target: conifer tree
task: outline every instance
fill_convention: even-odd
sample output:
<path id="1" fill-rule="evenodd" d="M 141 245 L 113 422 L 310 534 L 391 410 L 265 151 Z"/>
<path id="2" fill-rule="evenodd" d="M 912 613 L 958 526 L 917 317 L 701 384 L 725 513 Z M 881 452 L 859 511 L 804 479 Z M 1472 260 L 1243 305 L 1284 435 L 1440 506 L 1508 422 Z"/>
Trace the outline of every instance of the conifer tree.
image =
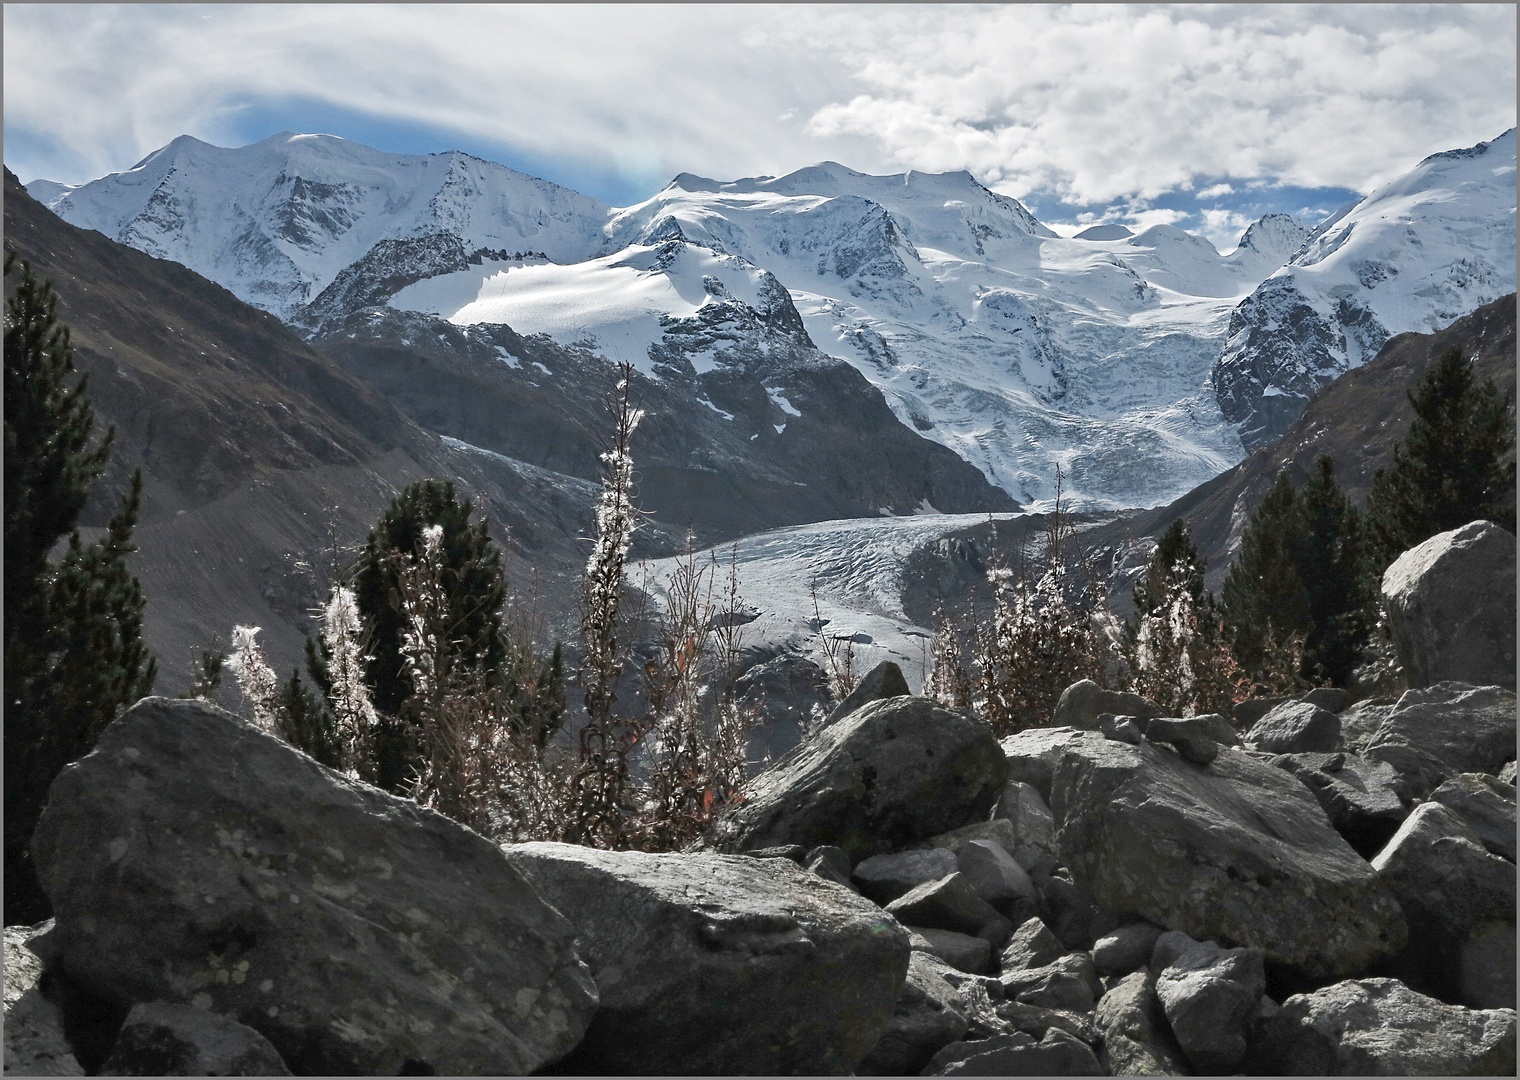
<path id="1" fill-rule="evenodd" d="M 1198 608 L 1213 607 L 1212 596 L 1206 600 L 1204 590 L 1205 560 L 1194 543 L 1186 521 L 1180 518 L 1173 521 L 1158 542 L 1150 557 L 1145 573 L 1134 584 L 1132 591 L 1135 614 L 1125 625 L 1124 639 L 1127 651 L 1133 645 L 1142 620 L 1160 608 L 1169 592 L 1179 588 L 1185 590 Z"/>
<path id="2" fill-rule="evenodd" d="M 1240 552 L 1223 585 L 1221 599 L 1234 657 L 1247 672 L 1258 673 L 1264 660 L 1293 634 L 1307 631 L 1310 619 L 1307 593 L 1291 550 L 1291 539 L 1301 531 L 1298 502 L 1292 483 L 1285 474 L 1279 476 L 1263 498 L 1243 536 Z"/>
<path id="3" fill-rule="evenodd" d="M 111 433 L 92 449 L 94 418 L 84 378 L 75 373 L 67 326 L 57 318 L 57 293 L 11 252 L 7 254 L 4 271 L 8 287 L 17 269 L 20 275 L 6 304 L 4 341 L 5 537 L 5 912 L 5 923 L 39 921 L 51 911 L 30 860 L 29 841 L 52 781 L 62 767 L 87 752 L 103 729 L 125 707 L 151 691 L 157 668 L 141 639 L 144 601 L 139 583 L 125 567 L 142 498 L 139 472 L 99 541 L 84 545 L 76 529 L 93 481 L 102 473 L 109 452 Z M 70 538 L 61 562 L 50 563 L 48 554 L 65 535 Z"/>
<path id="4" fill-rule="evenodd" d="M 1487 519 L 1515 532 L 1514 412 L 1512 399 L 1501 393 L 1491 379 L 1480 383 L 1458 345 L 1444 350 L 1413 392 L 1407 394 L 1415 415 L 1403 440 L 1393 450 L 1393 465 L 1376 473 L 1365 505 L 1376 573 L 1387 566 L 1403 551 L 1440 532 L 1452 530 L 1474 520 Z"/>
<path id="5" fill-rule="evenodd" d="M 1371 599 L 1364 567 L 1366 557 L 1360 513 L 1335 483 L 1332 459 L 1320 454 L 1307 481 L 1297 493 L 1299 529 L 1289 540 L 1289 549 L 1305 590 L 1308 619 L 1304 640 L 1303 675 L 1339 686 L 1346 686 L 1366 644 L 1372 626 Z"/>
<path id="6" fill-rule="evenodd" d="M 398 714 L 412 691 L 401 649 L 405 621 L 399 605 L 400 559 L 421 553 L 424 529 L 441 525 L 445 588 L 449 598 L 448 633 L 457 650 L 457 669 L 500 674 L 505 656 L 500 613 L 507 589 L 501 550 L 489 537 L 485 519 L 471 525 L 472 501 L 457 496 L 452 482 L 433 479 L 411 483 L 394 498 L 370 533 L 351 578 L 372 661 L 365 675 L 380 721 L 374 744 L 377 783 L 388 790 L 401 791 L 411 777 L 417 750 Z"/>

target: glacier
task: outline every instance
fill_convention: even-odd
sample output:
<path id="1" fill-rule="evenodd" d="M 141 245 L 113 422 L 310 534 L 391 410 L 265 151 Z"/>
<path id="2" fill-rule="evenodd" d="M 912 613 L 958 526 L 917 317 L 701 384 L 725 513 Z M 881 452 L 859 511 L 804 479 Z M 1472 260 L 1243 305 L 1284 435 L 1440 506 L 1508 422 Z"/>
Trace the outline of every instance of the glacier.
<path id="1" fill-rule="evenodd" d="M 827 161 L 780 176 L 721 181 L 683 173 L 650 199 L 622 209 L 466 154 L 393 155 L 332 136 L 283 133 L 239 149 L 220 148 L 183 136 L 129 169 L 74 188 L 42 180 L 28 186 L 62 217 L 164 258 L 177 260 L 318 338 L 356 311 L 384 308 L 441 318 L 461 328 L 502 324 L 633 365 L 654 380 L 677 368 L 698 375 L 729 365 L 732 340 L 785 323 L 790 337 L 848 362 L 879 390 L 902 425 L 952 450 L 1018 501 L 1038 510 L 1054 496 L 1057 470 L 1074 509 L 1160 506 L 1230 467 L 1305 403 L 1329 377 L 1370 357 L 1388 335 L 1449 320 L 1514 287 L 1514 132 L 1478 147 L 1435 156 L 1315 229 L 1282 214 L 1253 223 L 1230 254 L 1176 227 L 1101 227 L 1064 238 L 966 172 L 867 175 Z"/>

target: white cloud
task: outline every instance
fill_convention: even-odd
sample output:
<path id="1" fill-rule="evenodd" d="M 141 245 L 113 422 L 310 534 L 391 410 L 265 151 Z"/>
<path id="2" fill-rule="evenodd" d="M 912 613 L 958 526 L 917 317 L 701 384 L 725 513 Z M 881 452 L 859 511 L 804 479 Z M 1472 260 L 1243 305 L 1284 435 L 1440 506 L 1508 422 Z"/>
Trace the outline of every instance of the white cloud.
<path id="1" fill-rule="evenodd" d="M 1228 183 L 1219 183 L 1203 189 L 1196 194 L 1199 199 L 1211 199 L 1235 193 L 1234 187 Z"/>
<path id="2" fill-rule="evenodd" d="M 1227 253 L 1235 249 L 1242 234 L 1254 219 L 1248 215 L 1225 209 L 1201 209 L 1199 215 L 1202 220 L 1202 227 L 1195 230 L 1211 241 L 1218 250 Z"/>
<path id="3" fill-rule="evenodd" d="M 720 177 L 782 172 L 828 157 L 867 171 L 964 169 L 1016 196 L 1039 190 L 1079 203 L 1149 198 L 1190 187 L 1197 177 L 1226 178 L 1238 190 L 1264 178 L 1295 185 L 1366 188 L 1399 174 L 1425 154 L 1490 138 L 1515 122 L 1515 8 L 1511 6 L 1003 6 L 999 7 L 378 5 L 164 6 L 5 5 L 4 84 L 9 163 L 19 170 L 75 182 L 130 164 L 180 133 L 226 142 L 247 109 L 295 100 L 381 116 L 542 156 L 635 175 L 652 186 L 683 169 Z"/>

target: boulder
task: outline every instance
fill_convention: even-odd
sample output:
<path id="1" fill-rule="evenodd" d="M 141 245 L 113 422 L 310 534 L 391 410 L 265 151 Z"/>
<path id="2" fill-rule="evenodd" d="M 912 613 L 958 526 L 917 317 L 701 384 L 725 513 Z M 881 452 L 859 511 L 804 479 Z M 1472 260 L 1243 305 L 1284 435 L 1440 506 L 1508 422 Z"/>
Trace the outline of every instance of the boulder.
<path id="1" fill-rule="evenodd" d="M 1345 709 L 1350 699 L 1350 694 L 1346 689 L 1328 686 L 1315 688 L 1300 696 L 1299 700 L 1338 714 Z"/>
<path id="2" fill-rule="evenodd" d="M 1465 772 L 1497 774 L 1505 763 L 1515 757 L 1516 723 L 1516 694 L 1498 686 L 1476 686 L 1447 682 L 1404 693 L 1365 743 L 1364 756 L 1389 763 L 1399 775 L 1400 795 L 1407 801 L 1425 798 L 1440 782 Z"/>
<path id="3" fill-rule="evenodd" d="M 941 849 L 917 849 L 873 856 L 861 861 L 854 869 L 852 877 L 862 893 L 880 905 L 886 905 L 920 885 L 939 880 L 957 871 L 957 861 L 952 851 Z"/>
<path id="4" fill-rule="evenodd" d="M 1099 717 L 1104 714 L 1134 717 L 1144 721 L 1163 715 L 1163 710 L 1155 703 L 1137 694 L 1106 690 L 1091 680 L 1084 679 L 1067 687 L 1060 697 L 1052 715 L 1050 727 L 1070 727 L 1082 730 L 1098 730 Z"/>
<path id="5" fill-rule="evenodd" d="M 1149 1076 L 1186 1075 L 1187 1069 L 1181 1050 L 1166 1021 L 1160 1001 L 1155 992 L 1155 979 L 1149 972 L 1141 970 L 1125 976 L 1104 994 L 1093 1011 L 1093 1027 L 1102 1044 L 1100 1059 L 1107 1073 L 1116 1076 Z"/>
<path id="6" fill-rule="evenodd" d="M 1407 940 L 1404 922 L 1390 889 L 1332 828 L 1311 792 L 1292 777 L 1238 749 L 1223 748 L 1214 762 L 1204 769 L 1148 744 L 1136 747 L 1106 740 L 1096 733 L 1076 733 L 1064 743 L 1054 777 L 1052 808 L 1058 827 L 1058 840 L 1074 879 L 1106 911 L 1131 913 L 1200 938 L 1264 949 L 1267 959 L 1318 976 L 1348 973 L 1400 950 Z"/>
<path id="7" fill-rule="evenodd" d="M 1432 537 L 1403 553 L 1383 574 L 1381 589 L 1389 626 L 1408 684 L 1417 688 L 1452 680 L 1478 685 L 1498 684 L 1514 691 L 1516 684 L 1516 537 L 1491 522 L 1477 521 Z"/>
<path id="8" fill-rule="evenodd" d="M 1489 851 L 1514 863 L 1516 859 L 1516 806 L 1515 787 L 1490 775 L 1478 773 L 1465 773 L 1444 782 L 1431 793 L 1431 801 L 1439 803 L 1453 811 Z"/>
<path id="9" fill-rule="evenodd" d="M 976 840 L 990 841 L 1012 854 L 1019 845 L 1020 839 L 1015 825 L 1007 819 L 995 817 L 988 820 L 977 821 L 929 838 L 923 842 L 924 846 L 956 852 L 967 843 Z"/>
<path id="10" fill-rule="evenodd" d="M 956 867 L 980 897 L 1004 914 L 1021 900 L 1031 906 L 1037 903 L 1038 897 L 1035 887 L 1029 876 L 1003 846 L 986 839 L 976 839 L 963 844 L 956 852 Z"/>
<path id="11" fill-rule="evenodd" d="M 957 871 L 937 881 L 923 883 L 887 905 L 886 910 L 901 922 L 912 926 L 951 930 L 986 938 L 996 947 L 1001 947 L 1013 929 L 1006 919 L 977 894 L 967 879 Z"/>
<path id="12" fill-rule="evenodd" d="M 1099 717 L 1098 729 L 1106 738 L 1137 746 L 1143 739 L 1143 732 L 1136 718 L 1131 716 L 1117 716 L 1113 714 L 1104 714 Z"/>
<path id="13" fill-rule="evenodd" d="M 55 908 L 48 948 L 66 977 L 123 1010 L 143 1000 L 189 1003 L 232 1018 L 264 1034 L 294 1072 L 376 1074 L 426 1068 L 438 1073 L 529 1072 L 555 1061 L 577 1044 L 597 1005 L 596 987 L 574 948 L 574 929 L 486 839 L 445 817 L 330 771 L 274 737 L 204 702 L 145 698 L 105 729 L 91 753 L 58 775 L 32 843 L 40 879 Z"/>
<path id="14" fill-rule="evenodd" d="M 841 885 L 855 892 L 859 891 L 852 881 L 848 856 L 840 849 L 833 846 L 825 845 L 816 848 L 807 853 L 803 861 L 804 867 L 823 878 Z"/>
<path id="15" fill-rule="evenodd" d="M 1418 806 L 1371 864 L 1394 893 L 1410 926 L 1410 948 L 1398 970 L 1416 985 L 1449 999 L 1480 1007 L 1513 1007 L 1515 996 L 1515 927 L 1516 865 L 1489 852 L 1451 809 L 1435 801 Z"/>
<path id="16" fill-rule="evenodd" d="M 1152 954 L 1157 939 L 1165 932 L 1163 928 L 1148 922 L 1141 921 L 1126 924 L 1096 939 L 1092 951 L 1095 968 L 1102 976 L 1120 976 L 1128 974 L 1146 966 Z"/>
<path id="17" fill-rule="evenodd" d="M 1516 1012 L 1512 1009 L 1473 1010 L 1442 1002 L 1413 991 L 1395 978 L 1373 978 L 1347 981 L 1288 998 L 1265 1026 L 1259 1049 L 1253 1053 L 1252 1072 L 1261 1075 L 1295 1075 L 1514 1076 L 1516 1071 Z"/>
<path id="18" fill-rule="evenodd" d="M 1408 812 L 1398 794 L 1397 775 L 1388 763 L 1345 753 L 1300 753 L 1279 755 L 1271 759 L 1271 764 L 1295 776 L 1309 788 L 1324 810 L 1332 825 L 1358 853 L 1369 860 L 1386 844 Z"/>
<path id="19" fill-rule="evenodd" d="M 1336 714 L 1308 702 L 1290 701 L 1276 706 L 1255 723 L 1244 736 L 1244 742 L 1254 748 L 1277 754 L 1317 752 L 1332 753 L 1340 749 L 1341 725 Z"/>
<path id="20" fill-rule="evenodd" d="M 952 1043 L 936 1053 L 920 1076 L 1043 1076 L 1104 1075 L 1102 1067 L 1088 1045 L 1060 1028 L 1051 1027 L 1038 1042 L 1029 1035 L 1019 1032 L 971 1042 Z"/>
<path id="21" fill-rule="evenodd" d="M 1517 764 L 1515 760 L 1511 760 L 1505 764 L 1497 775 L 1499 780 L 1504 783 L 1508 784 L 1512 787 L 1516 786 L 1517 778 Z"/>
<path id="22" fill-rule="evenodd" d="M 959 994 L 919 952 L 915 951 L 910 958 L 907 974 L 894 1006 L 887 1030 L 856 1068 L 856 1075 L 915 1076 L 941 1047 L 965 1037 L 968 1027 L 964 1004 Z"/>
<path id="23" fill-rule="evenodd" d="M 1004 1001 L 996 1006 L 996 1015 L 1008 1029 L 1025 1033 L 1039 1040 L 1053 1027 L 1058 1028 L 1089 1044 L 1093 1043 L 1095 1038 L 1090 1014 L 1048 1008 L 1019 1001 Z"/>
<path id="24" fill-rule="evenodd" d="M 1274 708 L 1282 704 L 1298 700 L 1292 696 L 1278 695 L 1252 698 L 1236 703 L 1231 710 L 1232 725 L 1238 730 L 1247 730 Z"/>
<path id="25" fill-rule="evenodd" d="M 37 927 L 5 926 L 3 933 L 4 1020 L 3 1025 L 3 1070 L 8 1075 L 37 1076 L 81 1076 L 85 1074 L 65 1035 L 62 1017 L 56 1005 L 43 996 L 40 986 L 43 966 L 41 960 L 29 947 L 29 942 L 49 925 L 45 923 Z"/>
<path id="26" fill-rule="evenodd" d="M 659 854 L 600 850 L 556 843 L 505 845 L 508 858 L 574 926 L 601 994 L 601 1005 L 576 1050 L 555 1067 L 558 1072 L 580 1074 L 828 1074 L 850 1072 L 886 1032 L 908 966 L 908 932 L 868 901 L 785 860 L 759 860 L 711 854 Z"/>
<path id="27" fill-rule="evenodd" d="M 1007 780 L 1008 784 L 1021 783 L 1032 787 L 1044 804 L 1050 807 L 1052 778 L 1055 766 L 1064 757 L 1069 744 L 1087 737 L 1086 733 L 1070 727 L 1053 728 L 1032 728 L 1004 738 L 1000 745 L 1007 761 Z"/>
<path id="28" fill-rule="evenodd" d="M 748 849 L 740 853 L 746 857 L 761 859 L 773 859 L 777 858 L 786 859 L 802 866 L 807 861 L 808 849 L 799 844 L 790 844 L 771 847 Z"/>
<path id="29" fill-rule="evenodd" d="M 1362 701 L 1338 714 L 1341 722 L 1342 744 L 1346 751 L 1362 754 L 1373 735 L 1391 713 L 1398 698 L 1371 698 Z"/>
<path id="30" fill-rule="evenodd" d="M 114 1046 L 98 1075 L 119 1076 L 282 1076 L 292 1075 L 273 1046 L 260 1033 L 234 1020 L 188 1005 L 158 1001 L 135 1004 L 128 1014 Z"/>
<path id="31" fill-rule="evenodd" d="M 910 695 L 911 691 L 899 666 L 893 661 L 882 661 L 858 681 L 853 691 L 826 716 L 825 725 L 831 724 L 870 703 L 897 697 Z"/>
<path id="32" fill-rule="evenodd" d="M 1219 744 L 1209 733 L 1209 726 L 1196 717 L 1186 718 L 1158 718 L 1151 720 L 1145 725 L 1144 736 L 1146 741 L 1156 744 L 1171 744 L 1184 760 L 1197 765 L 1206 766 L 1218 756 Z"/>
<path id="33" fill-rule="evenodd" d="M 1010 852 L 1027 872 L 1041 856 L 1056 857 L 1058 852 L 1055 844 L 1054 823 L 1046 801 L 1032 785 L 1018 781 L 1010 781 L 1006 786 L 994 810 L 994 820 L 1006 820 L 1013 829 L 1014 845 Z"/>
<path id="34" fill-rule="evenodd" d="M 1239 732 L 1229 719 L 1218 713 L 1200 714 L 1192 718 L 1196 720 L 1203 734 L 1221 745 L 1230 746 L 1239 746 L 1242 740 Z"/>
<path id="35" fill-rule="evenodd" d="M 1065 954 L 1065 949 L 1047 925 L 1038 916 L 1027 920 L 1015 930 L 1002 953 L 1002 968 L 1005 972 L 1046 966 Z"/>
<path id="36" fill-rule="evenodd" d="M 749 668 L 734 683 L 735 704 L 751 715 L 764 718 L 750 732 L 747 743 L 747 756 L 753 776 L 797 745 L 805 728 L 817 727 L 835 704 L 826 672 L 806 657 L 787 652 Z"/>
<path id="37" fill-rule="evenodd" d="M 1212 942 L 1192 942 L 1156 975 L 1155 990 L 1169 1025 L 1186 1058 L 1200 1074 L 1229 1074 L 1246 1055 L 1249 1043 L 1250 1025 L 1266 988 L 1262 951 L 1254 948 L 1222 949 Z"/>
<path id="38" fill-rule="evenodd" d="M 1040 912 L 1057 937 L 1068 950 L 1088 950 L 1097 938 L 1120 925 L 1122 918 L 1112 913 L 1101 911 L 1091 895 L 1073 882 L 1067 869 L 1059 868 L 1051 874 L 1039 877 L 1037 882 L 1042 901 Z"/>
<path id="39" fill-rule="evenodd" d="M 1079 1013 L 1089 1012 L 1103 989 L 1089 953 L 1068 953 L 1044 966 L 1004 972 L 1001 978 L 1004 996 L 1008 1000 L 1053 1009 Z"/>
<path id="40" fill-rule="evenodd" d="M 961 972 L 972 974 L 988 974 L 994 971 L 994 952 L 990 942 L 983 938 L 957 932 L 929 927 L 910 927 L 910 946 L 916 951 L 928 952 Z"/>
<path id="41" fill-rule="evenodd" d="M 743 799 L 720 821 L 718 844 L 723 851 L 797 843 L 809 848 L 824 844 L 839 846 L 856 862 L 875 854 L 909 847 L 923 839 L 987 817 L 1007 779 L 1007 762 L 987 724 L 969 714 L 945 709 L 922 697 L 897 697 L 870 703 L 832 724 L 743 788 Z"/>

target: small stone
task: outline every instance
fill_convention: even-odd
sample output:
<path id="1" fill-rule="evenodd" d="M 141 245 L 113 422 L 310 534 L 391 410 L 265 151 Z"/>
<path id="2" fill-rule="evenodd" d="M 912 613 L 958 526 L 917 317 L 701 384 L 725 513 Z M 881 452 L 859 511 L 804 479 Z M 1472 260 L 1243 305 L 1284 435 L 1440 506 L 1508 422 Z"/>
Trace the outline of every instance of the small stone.
<path id="1" fill-rule="evenodd" d="M 994 952 L 991 945 L 986 939 L 953 931 L 926 927 L 910 927 L 910 946 L 933 954 L 960 971 L 972 974 L 986 974 L 992 972 Z"/>
<path id="2" fill-rule="evenodd" d="M 922 884 L 887 905 L 886 910 L 902 922 L 912 925 L 959 931 L 980 936 L 996 935 L 1005 940 L 1011 927 L 1002 916 L 978 895 L 964 876 L 957 872 L 939 880 Z"/>
<path id="3" fill-rule="evenodd" d="M 158 1001 L 136 1004 L 129 1013 L 99 1075 L 124 1076 L 281 1076 L 292 1074 L 271 1043 L 261 1033 L 229 1018 L 186 1005 Z"/>
<path id="4" fill-rule="evenodd" d="M 1029 919 L 1017 928 L 1002 952 L 1002 969 L 1008 971 L 1043 967 L 1064 955 L 1066 950 L 1045 923 L 1038 916 Z"/>
<path id="5" fill-rule="evenodd" d="M 1163 928 L 1144 921 L 1126 924 L 1100 937 L 1094 944 L 1092 952 L 1095 967 L 1100 974 L 1108 976 L 1126 975 L 1147 965 L 1157 940 L 1165 932 Z"/>
<path id="6" fill-rule="evenodd" d="M 957 871 L 957 861 L 952 851 L 940 849 L 919 849 L 875 856 L 865 859 L 855 866 L 852 876 L 862 893 L 879 904 L 886 905 L 922 884 L 941 879 Z"/>
<path id="7" fill-rule="evenodd" d="M 1043 1007 L 1081 1013 L 1090 1011 L 1103 988 L 1094 969 L 1091 958 L 1087 953 L 1069 953 L 1042 967 L 1005 972 L 1001 979 L 1005 998 Z"/>

